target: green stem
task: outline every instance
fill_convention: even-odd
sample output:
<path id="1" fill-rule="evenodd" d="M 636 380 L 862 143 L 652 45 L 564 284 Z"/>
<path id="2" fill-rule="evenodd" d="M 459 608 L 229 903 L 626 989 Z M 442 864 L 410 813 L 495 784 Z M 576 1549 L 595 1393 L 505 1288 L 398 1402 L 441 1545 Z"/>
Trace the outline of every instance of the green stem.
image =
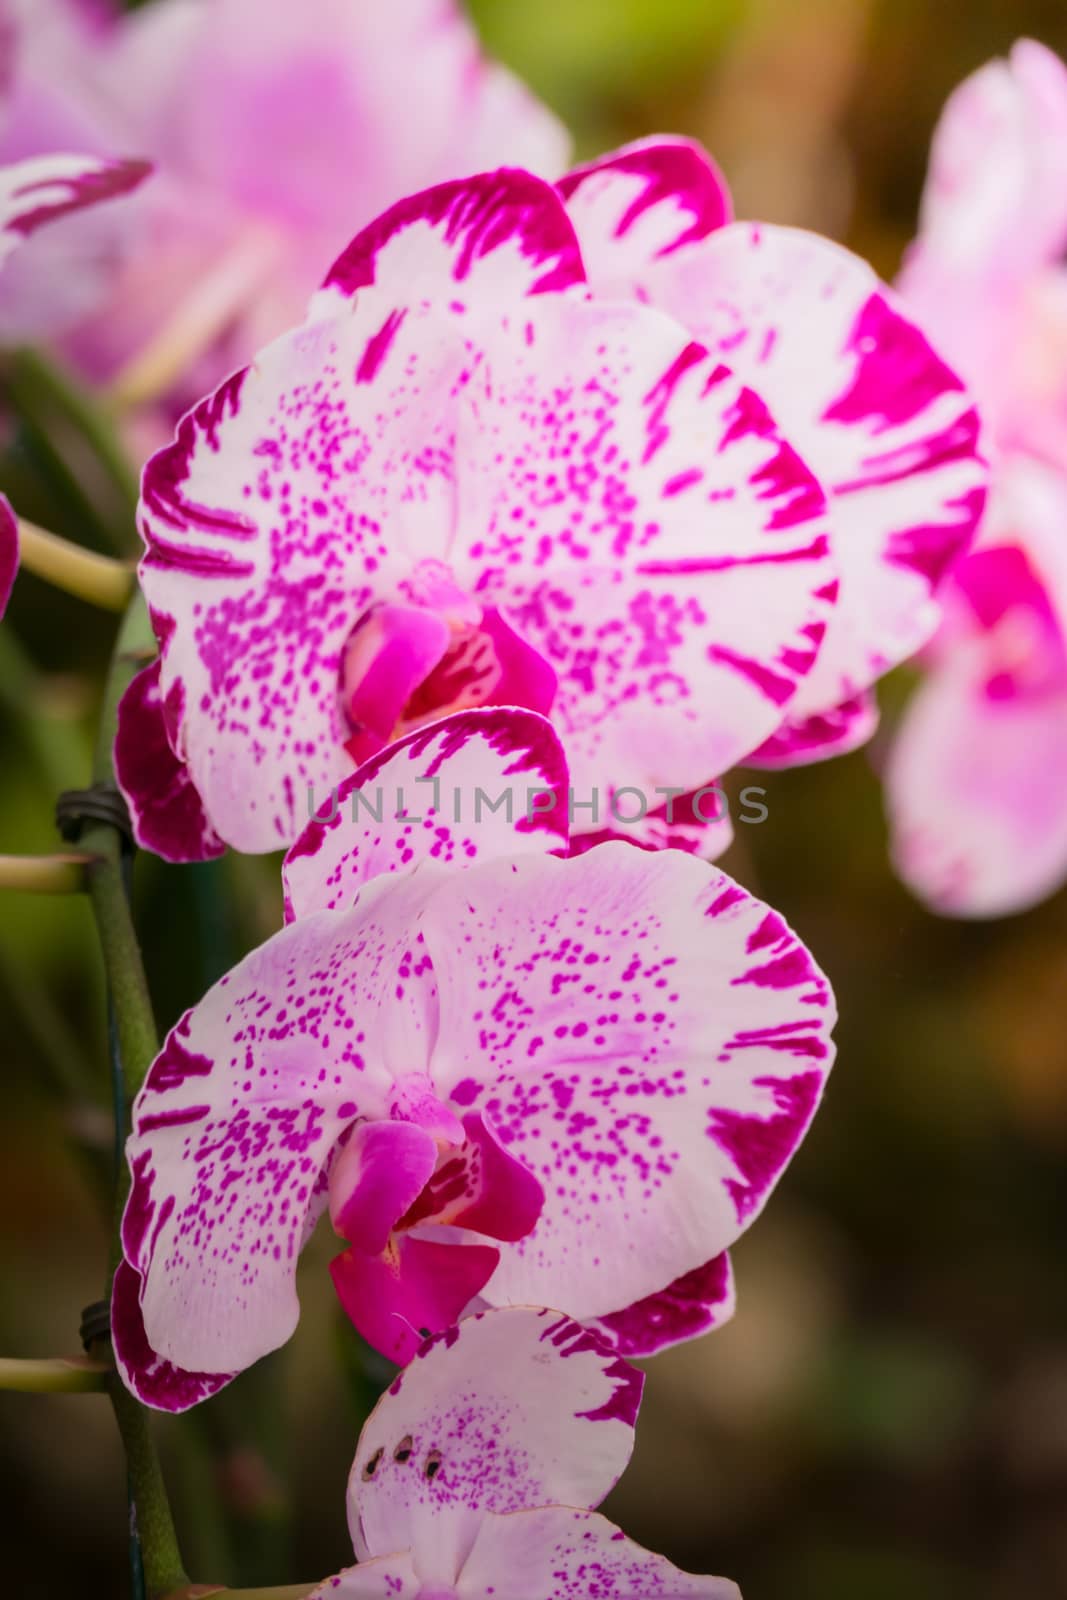
<path id="1" fill-rule="evenodd" d="M 80 894 L 85 887 L 89 856 L 71 853 L 66 855 L 36 856 L 0 856 L 0 889 L 20 889 L 26 894 Z"/>
<path id="2" fill-rule="evenodd" d="M 183 1568 L 167 1494 L 157 1453 L 149 1429 L 146 1411 L 125 1387 L 117 1373 L 111 1372 L 108 1382 L 108 1390 L 124 1446 L 137 1516 L 137 1529 L 143 1559 L 145 1580 L 149 1595 L 158 1597 L 189 1583 Z"/>
<path id="3" fill-rule="evenodd" d="M 24 519 L 20 519 L 18 527 L 20 567 L 69 594 L 105 610 L 125 612 L 135 586 L 135 575 L 131 564 L 86 550 Z"/>
<path id="4" fill-rule="evenodd" d="M 93 858 L 88 869 L 89 892 L 103 955 L 121 1077 L 115 1086 L 116 1138 L 124 1137 L 128 1105 L 141 1085 L 157 1050 L 157 1034 L 143 963 L 132 920 L 127 891 L 123 839 L 110 823 L 98 822 L 84 830 L 79 844 Z M 135 1558 L 138 1542 L 149 1596 L 158 1596 L 187 1583 L 162 1473 L 145 1410 L 113 1372 L 107 1385 L 125 1449 L 136 1518 Z M 143 659 L 150 628 L 143 603 L 138 595 L 128 608 L 118 634 L 105 688 L 93 773 L 94 783 L 113 783 L 112 752 L 119 700 Z M 116 1221 L 120 1213 L 125 1187 L 125 1169 L 122 1162 L 117 1176 Z M 113 1254 L 120 1252 L 116 1231 Z"/>
<path id="5" fill-rule="evenodd" d="M 101 1392 L 106 1388 L 109 1369 L 101 1363 L 84 1358 L 26 1359 L 0 1358 L 0 1390 L 11 1392 L 36 1393 L 68 1393 Z"/>

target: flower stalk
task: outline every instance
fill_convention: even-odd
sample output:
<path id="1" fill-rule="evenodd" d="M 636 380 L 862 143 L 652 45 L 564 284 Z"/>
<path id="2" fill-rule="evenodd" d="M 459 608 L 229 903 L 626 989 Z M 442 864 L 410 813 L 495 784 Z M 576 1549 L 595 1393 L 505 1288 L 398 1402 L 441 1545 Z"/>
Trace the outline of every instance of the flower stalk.
<path id="1" fill-rule="evenodd" d="M 91 859 L 87 872 L 89 893 L 104 961 L 113 1026 L 115 1078 L 114 1088 L 117 1147 L 125 1137 L 128 1106 L 145 1076 L 157 1049 L 157 1034 L 145 972 L 128 901 L 126 844 L 118 825 L 98 819 L 83 829 L 80 842 Z M 132 1497 L 136 1513 L 136 1537 L 148 1596 L 157 1597 L 188 1584 L 159 1461 L 145 1411 L 113 1370 L 108 1375 L 107 1388 L 125 1448 Z M 94 784 L 113 784 L 112 753 L 119 700 L 142 662 L 150 625 L 139 595 L 129 605 L 118 634 L 106 684 L 93 770 Z M 116 1225 L 125 1191 L 125 1171 L 120 1159 L 116 1180 Z M 116 1233 L 112 1269 L 120 1249 Z"/>
<path id="2" fill-rule="evenodd" d="M 135 585 L 135 574 L 131 564 L 88 551 L 24 519 L 19 520 L 19 555 L 22 568 L 67 593 L 105 610 L 121 612 L 126 609 Z"/>
<path id="3" fill-rule="evenodd" d="M 49 1394 L 103 1392 L 106 1388 L 109 1369 L 103 1363 L 85 1358 L 22 1359 L 0 1358 L 0 1391 Z"/>
<path id="4" fill-rule="evenodd" d="M 87 870 L 91 861 L 90 856 L 83 852 L 43 855 L 0 855 L 0 888 L 39 894 L 76 894 L 87 888 Z"/>

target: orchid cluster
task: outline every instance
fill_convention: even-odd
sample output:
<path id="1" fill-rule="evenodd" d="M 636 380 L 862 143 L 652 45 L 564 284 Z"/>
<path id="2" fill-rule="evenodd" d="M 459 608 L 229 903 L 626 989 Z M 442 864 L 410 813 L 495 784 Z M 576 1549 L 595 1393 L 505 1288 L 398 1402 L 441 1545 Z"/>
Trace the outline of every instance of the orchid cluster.
<path id="1" fill-rule="evenodd" d="M 502 68 L 483 62 L 467 22 L 448 2 L 161 0 L 125 20 L 52 0 L 11 18 L 1 222 L 3 336 L 44 345 L 125 416 L 127 442 L 146 451 L 136 523 L 144 546 L 110 685 L 114 775 L 138 846 L 176 864 L 280 850 L 285 920 L 148 1049 L 133 985 L 110 973 L 132 1119 L 110 1331 L 119 1403 L 184 1412 L 290 1339 L 298 1320 L 298 1258 L 319 1222 L 338 1237 L 329 1271 L 342 1309 L 367 1344 L 400 1369 L 360 1435 L 347 1500 L 357 1564 L 313 1593 L 442 1600 L 732 1596 L 732 1583 L 682 1574 L 591 1511 L 626 1465 L 642 1382 L 628 1362 L 717 1328 L 735 1307 L 729 1249 L 757 1217 L 811 1124 L 833 1059 L 834 995 L 811 953 L 779 915 L 713 863 L 731 841 L 720 785 L 741 765 L 781 769 L 851 752 L 875 733 L 877 680 L 922 649 L 934 665 L 893 751 L 888 782 L 902 873 L 939 908 L 977 915 L 1011 908 L 1047 890 L 1067 866 L 1057 774 L 1067 767 L 1067 670 L 1059 356 L 1067 157 L 1067 70 L 1034 44 L 963 86 L 939 131 L 920 238 L 896 292 L 840 245 L 801 230 L 735 219 L 723 175 L 690 139 L 651 137 L 567 171 L 564 131 Z M 116 835 L 98 805 L 80 842 L 109 963 L 132 958 Z M 17 567 L 62 569 L 56 544 L 0 506 L 0 601 Z M 423 114 L 396 126 L 398 84 Z M 148 649 L 128 649 L 147 607 Z"/>

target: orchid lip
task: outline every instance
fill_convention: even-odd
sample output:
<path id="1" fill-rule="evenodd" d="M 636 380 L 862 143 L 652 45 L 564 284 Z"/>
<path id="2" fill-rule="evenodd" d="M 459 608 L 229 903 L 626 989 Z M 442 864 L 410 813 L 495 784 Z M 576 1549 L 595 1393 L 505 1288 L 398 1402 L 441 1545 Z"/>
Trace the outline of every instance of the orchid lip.
<path id="1" fill-rule="evenodd" d="M 352 733 L 345 745 L 356 762 L 363 762 L 394 740 L 450 713 L 485 705 L 510 704 L 546 714 L 555 698 L 556 673 L 542 655 L 526 643 L 497 609 L 479 607 L 458 590 L 438 584 L 431 590 L 435 604 L 384 602 L 372 606 L 357 622 L 345 647 L 341 679 L 342 704 Z"/>

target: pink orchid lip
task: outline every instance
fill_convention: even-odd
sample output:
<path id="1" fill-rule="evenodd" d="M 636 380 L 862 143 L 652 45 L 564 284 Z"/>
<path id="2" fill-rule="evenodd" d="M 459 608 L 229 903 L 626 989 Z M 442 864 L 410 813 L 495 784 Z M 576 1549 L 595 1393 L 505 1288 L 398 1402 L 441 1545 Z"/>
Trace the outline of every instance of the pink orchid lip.
<path id="1" fill-rule="evenodd" d="M 454 586 L 437 580 L 426 595 L 433 603 L 385 603 L 372 606 L 358 621 L 346 645 L 342 669 L 342 699 L 352 733 L 345 746 L 356 763 L 365 762 L 394 740 L 456 711 L 487 705 L 513 705 L 544 714 L 550 710 L 556 691 L 556 673 L 542 655 L 526 643 L 496 608 L 480 608 Z"/>
<path id="2" fill-rule="evenodd" d="M 356 1122 L 333 1164 L 329 1180 L 329 1212 L 335 1231 L 351 1243 L 330 1265 L 340 1303 L 360 1333 L 397 1362 L 408 1361 L 421 1339 L 455 1323 L 471 1299 L 481 1291 L 499 1263 L 499 1250 L 479 1242 L 459 1243 L 412 1235 L 424 1225 L 446 1226 L 513 1243 L 527 1235 L 537 1223 L 545 1198 L 540 1182 L 502 1148 L 480 1112 L 468 1112 L 460 1122 L 431 1092 L 410 1081 L 394 1106 L 394 1120 Z M 401 1108 L 414 1110 L 420 1120 L 407 1120 Z"/>

